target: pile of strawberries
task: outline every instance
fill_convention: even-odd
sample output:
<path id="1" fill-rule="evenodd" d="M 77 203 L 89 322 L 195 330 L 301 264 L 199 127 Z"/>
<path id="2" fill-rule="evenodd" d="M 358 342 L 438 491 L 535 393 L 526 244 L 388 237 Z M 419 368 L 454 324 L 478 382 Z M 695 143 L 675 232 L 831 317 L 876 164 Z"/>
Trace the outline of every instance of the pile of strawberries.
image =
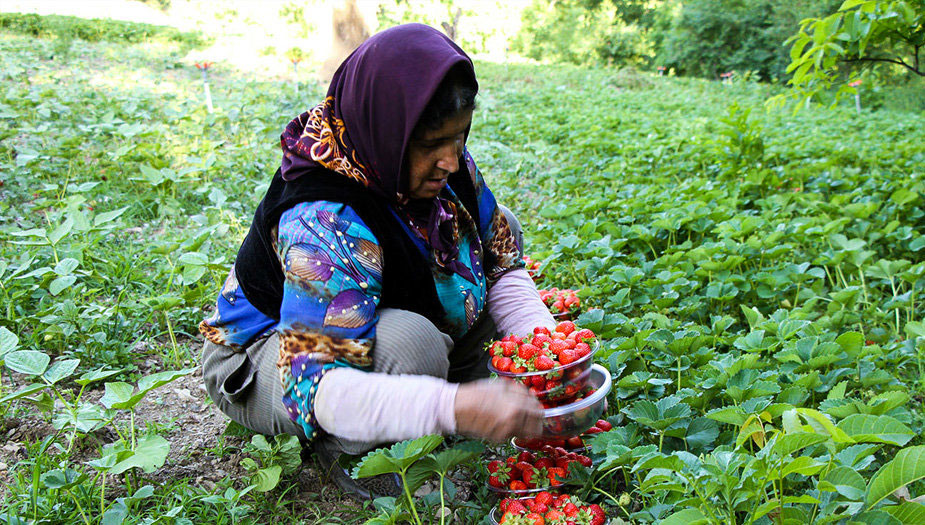
<path id="1" fill-rule="evenodd" d="M 567 477 L 570 463 L 576 462 L 588 468 L 592 467 L 592 461 L 589 457 L 573 452 L 569 452 L 562 448 L 545 447 L 542 451 L 534 453 L 529 451 L 522 451 L 517 455 L 508 457 L 504 461 L 500 460 L 491 461 L 487 466 L 489 474 L 489 485 L 503 491 L 524 491 L 532 489 L 548 487 L 559 487 Z"/>
<path id="2" fill-rule="evenodd" d="M 587 446 L 583 440 L 583 436 L 608 431 L 612 429 L 612 424 L 605 420 L 599 419 L 596 424 L 579 436 L 573 436 L 568 438 L 550 439 L 545 439 L 535 438 L 527 439 L 515 438 L 514 444 L 519 447 L 531 450 L 542 450 L 546 447 L 560 447 L 571 451 L 584 450 Z"/>
<path id="3" fill-rule="evenodd" d="M 540 297 L 552 314 L 561 317 L 568 319 L 573 319 L 577 317 L 581 310 L 580 305 L 580 301 L 575 290 L 569 289 L 559 289 L 554 287 L 548 290 L 539 290 Z"/>
<path id="4" fill-rule="evenodd" d="M 576 401 L 589 393 L 583 391 L 581 377 L 587 373 L 588 366 L 567 366 L 582 360 L 591 354 L 595 336 L 594 332 L 588 329 L 578 329 L 572 321 L 563 321 L 552 331 L 545 327 L 534 328 L 534 334 L 525 338 L 509 335 L 490 345 L 491 364 L 495 372 L 507 377 L 529 374 L 518 378 L 541 402 L 553 403 L 545 408 Z M 529 373 L 550 371 L 544 374 L 531 374 Z"/>
<path id="5" fill-rule="evenodd" d="M 587 505 L 576 497 L 564 494 L 556 495 L 544 491 L 538 493 L 535 497 L 527 499 L 505 499 L 500 502 L 498 509 L 502 516 L 498 523 L 508 525 L 603 525 L 606 520 L 606 516 L 602 508 L 596 504 Z"/>
<path id="6" fill-rule="evenodd" d="M 543 277 L 540 273 L 541 262 L 532 260 L 532 258 L 527 255 L 524 255 L 523 258 L 527 272 L 534 281 L 537 281 Z"/>

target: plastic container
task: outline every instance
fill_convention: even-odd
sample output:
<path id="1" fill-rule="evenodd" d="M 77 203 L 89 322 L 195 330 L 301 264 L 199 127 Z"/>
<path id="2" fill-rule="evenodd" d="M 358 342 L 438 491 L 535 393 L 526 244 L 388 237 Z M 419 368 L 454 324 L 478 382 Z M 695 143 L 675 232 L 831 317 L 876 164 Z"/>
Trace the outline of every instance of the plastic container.
<path id="1" fill-rule="evenodd" d="M 528 385 L 534 377 L 540 376 L 547 380 L 559 380 L 560 382 L 557 386 L 537 392 L 537 398 L 541 401 L 566 401 L 588 386 L 594 356 L 600 346 L 596 340 L 589 354 L 566 365 L 562 365 L 549 370 L 518 373 L 514 373 L 496 370 L 489 360 L 488 367 L 490 371 L 498 376 L 518 381 Z"/>
<path id="2" fill-rule="evenodd" d="M 532 497 L 533 495 L 542 491 L 551 491 L 552 487 L 539 487 L 530 489 L 518 490 L 513 490 L 505 488 L 496 487 L 486 484 L 488 489 L 503 498 L 508 498 L 512 497 L 520 499 Z"/>
<path id="3" fill-rule="evenodd" d="M 521 439 L 516 437 L 511 439 L 510 443 L 512 447 L 518 451 L 538 452 L 542 449 L 541 445 L 535 448 L 531 448 L 528 444 L 518 440 Z M 568 447 L 563 445 L 562 448 L 569 452 L 583 454 L 589 451 L 590 447 L 586 445 L 586 446 L 575 448 Z M 551 445 L 555 447 L 559 445 Z"/>
<path id="4" fill-rule="evenodd" d="M 610 372 L 602 366 L 596 364 L 591 367 L 587 385 L 594 389 L 592 393 L 581 400 L 554 408 L 544 409 L 543 438 L 566 438 L 581 434 L 593 426 L 603 413 L 606 407 L 606 397 L 611 389 L 612 381 Z"/>

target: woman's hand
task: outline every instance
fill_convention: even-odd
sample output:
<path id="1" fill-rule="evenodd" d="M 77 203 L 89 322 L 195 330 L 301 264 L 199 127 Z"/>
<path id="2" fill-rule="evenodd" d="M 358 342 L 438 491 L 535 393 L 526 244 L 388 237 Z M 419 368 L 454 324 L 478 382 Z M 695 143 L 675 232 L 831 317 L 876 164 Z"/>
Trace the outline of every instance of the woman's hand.
<path id="1" fill-rule="evenodd" d="M 538 436 L 542 433 L 543 407 L 525 386 L 508 380 L 485 379 L 459 385 L 455 399 L 456 433 L 502 443 L 514 436 L 529 438 Z"/>

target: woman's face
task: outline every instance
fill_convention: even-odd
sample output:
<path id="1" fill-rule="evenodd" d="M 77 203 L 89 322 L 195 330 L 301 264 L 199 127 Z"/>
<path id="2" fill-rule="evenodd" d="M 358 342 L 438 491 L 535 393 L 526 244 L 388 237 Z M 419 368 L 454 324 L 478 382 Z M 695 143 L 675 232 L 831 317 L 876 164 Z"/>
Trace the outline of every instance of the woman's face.
<path id="1" fill-rule="evenodd" d="M 412 139 L 409 145 L 408 162 L 409 168 L 409 189 L 410 197 L 416 199 L 426 199 L 436 197 L 447 183 L 448 176 L 459 170 L 459 159 L 462 154 L 465 143 L 465 134 L 471 123 L 473 111 L 469 108 L 444 121 L 439 129 L 426 131 L 418 137 Z"/>

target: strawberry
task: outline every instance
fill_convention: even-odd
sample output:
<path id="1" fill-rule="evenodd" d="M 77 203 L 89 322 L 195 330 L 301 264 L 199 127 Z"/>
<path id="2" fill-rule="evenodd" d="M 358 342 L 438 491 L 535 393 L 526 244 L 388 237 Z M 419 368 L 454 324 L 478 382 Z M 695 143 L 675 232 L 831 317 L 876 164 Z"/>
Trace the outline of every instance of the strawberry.
<path id="1" fill-rule="evenodd" d="M 522 451 L 518 456 L 518 464 L 522 462 L 526 462 L 531 464 L 535 464 L 536 458 L 531 452 L 527 451 Z"/>
<path id="2" fill-rule="evenodd" d="M 535 469 L 531 469 L 523 472 L 523 481 L 527 484 L 529 488 L 535 488 L 539 486 L 546 486 L 547 469 L 543 468 L 537 468 Z"/>
<path id="3" fill-rule="evenodd" d="M 526 523 L 529 525 L 545 525 L 545 521 L 542 515 L 535 513 L 530 513 L 525 515 Z"/>
<path id="4" fill-rule="evenodd" d="M 529 343 L 520 345 L 518 351 L 518 355 L 521 359 L 528 360 L 534 357 L 539 349 L 535 346 Z"/>
<path id="5" fill-rule="evenodd" d="M 581 329 L 576 332 L 576 338 L 580 341 L 592 340 L 596 337 L 593 331 L 589 329 L 585 328 L 586 329 Z"/>
<path id="6" fill-rule="evenodd" d="M 555 331 L 562 333 L 566 336 L 577 329 L 575 325 L 572 321 L 564 321 L 559 323 L 556 327 Z"/>
<path id="7" fill-rule="evenodd" d="M 555 467 L 557 467 L 562 469 L 566 471 L 568 470 L 568 464 L 573 460 L 570 460 L 566 457 L 559 457 L 555 459 Z"/>
<path id="8" fill-rule="evenodd" d="M 531 377 L 531 385 L 539 389 L 548 389 L 546 385 L 547 381 L 543 375 L 537 375 Z"/>
<path id="9" fill-rule="evenodd" d="M 549 506 L 552 503 L 554 499 L 551 493 L 547 491 L 541 491 L 534 498 L 536 502 Z M 538 467 L 540 465 L 535 465 Z M 546 468 L 545 466 L 541 468 Z"/>
<path id="10" fill-rule="evenodd" d="M 537 335 L 539 334 L 543 334 L 547 336 L 550 334 L 550 329 L 544 326 L 538 326 L 533 329 L 533 333 Z"/>
<path id="11" fill-rule="evenodd" d="M 538 458 L 534 463 L 534 468 L 545 468 L 554 467 L 555 463 L 553 459 L 548 457 Z"/>
<path id="12" fill-rule="evenodd" d="M 498 363 L 494 365 L 498 371 L 509 371 L 514 363 L 512 359 L 508 357 L 501 357 L 496 359 L 498 359 Z"/>
<path id="13" fill-rule="evenodd" d="M 531 342 L 535 347 L 541 348 L 545 345 L 547 345 L 551 343 L 553 339 L 546 333 L 542 333 L 534 336 Z"/>
<path id="14" fill-rule="evenodd" d="M 612 429 L 612 424 L 606 420 L 600 419 L 596 422 L 595 426 L 599 428 L 603 431 L 608 431 Z"/>
<path id="15" fill-rule="evenodd" d="M 510 498 L 503 498 L 499 504 L 499 509 L 502 514 L 503 514 L 507 511 L 508 507 L 512 501 L 516 501 Z"/>
<path id="16" fill-rule="evenodd" d="M 579 436 L 574 436 L 567 439 L 566 443 L 568 447 L 574 449 L 583 448 L 584 444 L 582 438 Z"/>
<path id="17" fill-rule="evenodd" d="M 527 371 L 527 368 L 523 366 L 517 365 L 516 364 L 516 363 L 510 367 L 508 371 L 509 373 L 516 374 L 521 374 Z"/>
<path id="18" fill-rule="evenodd" d="M 603 525 L 606 520 L 606 516 L 602 508 L 597 504 L 592 504 L 587 507 L 592 517 L 590 525 Z"/>
<path id="19" fill-rule="evenodd" d="M 550 310 L 554 313 L 561 313 L 567 311 L 566 307 L 563 301 L 561 300 L 555 300 Z"/>
<path id="20" fill-rule="evenodd" d="M 534 360 L 534 365 L 537 370 L 547 370 L 551 369 L 555 367 L 555 362 L 547 356 L 541 356 Z"/>
<path id="21" fill-rule="evenodd" d="M 592 426 L 592 427 L 585 431 L 584 434 L 594 434 L 599 433 L 604 431 L 600 428 L 596 426 Z"/>
<path id="22" fill-rule="evenodd" d="M 508 488 L 513 491 L 520 491 L 527 490 L 527 486 L 526 483 L 520 480 L 514 480 L 509 483 Z"/>
<path id="23" fill-rule="evenodd" d="M 506 509 L 506 513 L 516 515 L 524 514 L 527 512 L 527 508 L 518 500 L 512 500 Z"/>
<path id="24" fill-rule="evenodd" d="M 562 509 L 564 514 L 568 517 L 573 517 L 577 515 L 580 509 L 572 502 L 567 502 Z"/>
<path id="25" fill-rule="evenodd" d="M 565 515 L 563 512 L 556 509 L 552 509 L 545 513 L 545 520 L 550 523 L 561 523 L 564 519 Z"/>
<path id="26" fill-rule="evenodd" d="M 569 349 L 565 349 L 560 352 L 558 356 L 559 360 L 562 365 L 566 365 L 571 363 L 577 360 L 577 356 L 575 352 Z"/>
<path id="27" fill-rule="evenodd" d="M 549 345 L 549 350 L 554 354 L 558 356 L 560 355 L 562 351 L 568 349 L 568 344 L 564 340 L 558 339 L 554 339 Z"/>
<path id="28" fill-rule="evenodd" d="M 578 359 L 582 358 L 586 356 L 591 353 L 591 347 L 586 343 L 582 342 L 575 345 L 574 350 Z"/>
<path id="29" fill-rule="evenodd" d="M 492 486 L 498 488 L 505 488 L 505 481 L 502 480 L 500 476 L 494 475 L 490 475 L 488 479 L 488 483 Z"/>
<path id="30" fill-rule="evenodd" d="M 505 357 L 512 357 L 517 349 L 517 345 L 511 341 L 502 341 L 501 343 L 502 355 Z"/>
<path id="31" fill-rule="evenodd" d="M 549 481 L 550 486 L 556 487 L 562 484 L 567 475 L 565 470 L 558 467 L 554 467 L 547 470 L 547 477 Z"/>
<path id="32" fill-rule="evenodd" d="M 577 461 L 583 466 L 589 468 L 591 468 L 593 464 L 592 460 L 587 456 L 581 455 L 579 455 Z"/>
<path id="33" fill-rule="evenodd" d="M 540 503 L 534 503 L 532 507 L 530 507 L 531 511 L 541 514 L 545 514 L 549 511 L 548 505 L 547 505 Z"/>

